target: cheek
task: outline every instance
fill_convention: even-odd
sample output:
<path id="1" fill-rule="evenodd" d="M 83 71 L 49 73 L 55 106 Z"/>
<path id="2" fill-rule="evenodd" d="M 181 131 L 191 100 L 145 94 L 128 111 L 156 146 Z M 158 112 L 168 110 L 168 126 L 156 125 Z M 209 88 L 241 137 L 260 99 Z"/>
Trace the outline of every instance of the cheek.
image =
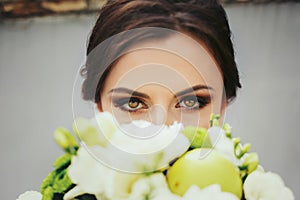
<path id="1" fill-rule="evenodd" d="M 112 110 L 112 106 L 113 106 L 111 101 L 110 98 L 108 98 L 103 95 L 101 95 L 101 99 L 100 103 L 97 104 L 98 111 L 101 112 L 110 112 L 111 114 Z"/>
<path id="2" fill-rule="evenodd" d="M 210 123 L 211 107 L 212 107 L 210 104 L 198 111 L 192 111 L 194 112 L 187 111 L 177 112 L 176 114 L 172 113 L 173 119 L 171 120 L 180 122 L 184 124 L 184 126 L 193 126 L 200 127 L 209 128 Z"/>

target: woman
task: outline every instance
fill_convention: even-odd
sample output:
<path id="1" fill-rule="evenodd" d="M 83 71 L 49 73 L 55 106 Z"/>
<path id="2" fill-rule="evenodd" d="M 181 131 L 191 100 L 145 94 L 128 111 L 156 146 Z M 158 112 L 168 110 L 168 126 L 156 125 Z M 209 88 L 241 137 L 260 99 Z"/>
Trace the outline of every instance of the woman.
<path id="1" fill-rule="evenodd" d="M 121 0 L 115 1 L 111 0 L 102 8 L 89 40 L 87 52 L 87 63 L 82 72 L 85 77 L 83 88 L 84 99 L 94 101 L 100 111 L 108 111 L 114 114 L 119 121 L 126 122 L 135 119 L 142 119 L 161 124 L 171 124 L 175 121 L 179 121 L 187 125 L 195 125 L 205 127 L 209 127 L 209 118 L 211 113 L 218 113 L 223 115 L 226 107 L 235 97 L 237 88 L 241 87 L 235 61 L 230 29 L 228 23 L 226 14 L 222 6 L 215 0 Z"/>

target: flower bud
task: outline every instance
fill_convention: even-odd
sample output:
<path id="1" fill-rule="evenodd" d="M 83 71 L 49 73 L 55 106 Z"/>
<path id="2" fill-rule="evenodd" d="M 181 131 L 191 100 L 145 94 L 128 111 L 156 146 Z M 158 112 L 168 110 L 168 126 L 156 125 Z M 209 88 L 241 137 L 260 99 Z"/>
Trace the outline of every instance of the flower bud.
<path id="1" fill-rule="evenodd" d="M 227 123 L 223 125 L 223 129 L 227 137 L 231 137 L 232 129 L 232 127 Z"/>
<path id="2" fill-rule="evenodd" d="M 246 153 L 251 149 L 251 144 L 250 143 L 246 143 L 243 147 L 243 152 Z"/>
<path id="3" fill-rule="evenodd" d="M 239 139 L 241 138 L 233 138 L 232 140 L 235 147 L 239 144 L 241 140 Z"/>
<path id="4" fill-rule="evenodd" d="M 258 166 L 258 161 L 259 159 L 257 153 L 250 153 L 246 158 L 244 164 L 245 165 L 249 166 L 248 167 L 248 174 L 249 174 L 256 170 Z"/>
<path id="5" fill-rule="evenodd" d="M 54 136 L 57 143 L 60 146 L 65 150 L 67 150 L 78 146 L 78 144 L 76 140 L 70 132 L 66 129 L 62 128 L 58 128 L 54 133 Z"/>
<path id="6" fill-rule="evenodd" d="M 219 126 L 219 124 L 220 114 L 211 114 L 210 119 L 210 125 L 211 127 L 215 126 Z"/>

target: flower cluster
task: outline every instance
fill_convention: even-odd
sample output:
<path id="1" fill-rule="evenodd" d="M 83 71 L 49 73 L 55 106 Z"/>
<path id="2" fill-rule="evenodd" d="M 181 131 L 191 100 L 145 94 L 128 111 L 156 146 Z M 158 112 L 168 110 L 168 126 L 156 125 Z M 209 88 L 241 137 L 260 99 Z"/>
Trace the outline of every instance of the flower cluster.
<path id="1" fill-rule="evenodd" d="M 219 115 L 212 115 L 210 128 L 185 127 L 181 124 L 175 122 L 172 126 L 154 125 L 145 121 L 134 121 L 129 124 L 118 125 L 111 114 L 103 112 L 91 120 L 80 118 L 73 123 L 74 132 L 80 137 L 81 143 L 79 144 L 70 132 L 64 128 L 60 128 L 55 131 L 55 138 L 58 144 L 64 149 L 65 153 L 54 162 L 54 169 L 45 179 L 41 185 L 41 192 L 30 191 L 19 196 L 18 200 L 51 200 L 56 199 L 71 200 L 75 199 L 120 200 L 203 200 L 293 200 L 294 196 L 290 189 L 285 186 L 283 181 L 277 174 L 270 172 L 265 172 L 258 162 L 258 154 L 249 152 L 250 144 L 242 145 L 239 138 L 232 137 L 232 128 L 227 124 L 221 127 L 218 121 Z M 152 133 L 159 133 L 148 137 Z"/>

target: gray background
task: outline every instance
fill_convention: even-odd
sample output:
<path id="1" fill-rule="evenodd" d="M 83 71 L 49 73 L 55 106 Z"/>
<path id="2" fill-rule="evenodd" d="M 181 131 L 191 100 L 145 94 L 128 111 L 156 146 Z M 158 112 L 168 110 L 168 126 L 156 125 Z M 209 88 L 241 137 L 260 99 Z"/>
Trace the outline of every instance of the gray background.
<path id="1" fill-rule="evenodd" d="M 0 24 L 0 112 L 1 138 L 0 153 L 1 157 L 0 174 L 0 191 L 1 199 L 16 199 L 17 195 L 29 189 L 38 190 L 42 180 L 52 169 L 51 164 L 62 152 L 55 143 L 52 134 L 56 127 L 63 126 L 69 128 L 73 120 L 71 103 L 73 83 L 79 67 L 84 63 L 85 55 L 86 39 L 96 18 L 92 16 L 51 17 L 31 20 L 7 21 Z M 243 86 L 236 101 L 228 109 L 226 119 L 234 128 L 234 133 L 242 138 L 243 142 L 251 142 L 253 146 L 252 150 L 259 153 L 262 165 L 268 170 L 278 173 L 282 176 L 288 186 L 294 191 L 296 198 L 300 198 L 300 142 L 299 126 L 300 122 L 300 53 L 300 4 L 288 3 L 289 4 L 243 5 L 226 6 L 234 37 L 234 43 Z"/>

